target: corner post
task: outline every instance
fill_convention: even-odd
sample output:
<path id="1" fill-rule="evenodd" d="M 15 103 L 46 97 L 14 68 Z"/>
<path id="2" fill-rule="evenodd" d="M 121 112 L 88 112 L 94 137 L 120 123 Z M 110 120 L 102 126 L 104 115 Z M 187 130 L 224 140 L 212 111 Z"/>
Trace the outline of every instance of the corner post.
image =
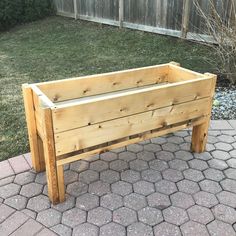
<path id="1" fill-rule="evenodd" d="M 206 121 L 203 123 L 193 127 L 192 134 L 191 150 L 194 152 L 199 153 L 206 151 L 205 150 L 208 136 L 208 132 L 210 121 L 211 115 L 212 105 L 215 89 L 215 88 L 217 77 L 216 75 L 208 73 L 205 73 L 205 76 L 208 77 L 212 79 L 212 83 L 210 97 L 212 98 L 212 102 L 210 104 L 208 108 L 208 116 L 206 117 Z"/>
<path id="2" fill-rule="evenodd" d="M 190 0 L 184 0 L 183 3 L 183 9 L 182 18 L 181 33 L 182 38 L 186 38 L 187 36 L 189 24 L 190 14 Z"/>
<path id="3" fill-rule="evenodd" d="M 120 29 L 123 28 L 124 14 L 124 0 L 119 0 L 119 27 Z"/>
<path id="4" fill-rule="evenodd" d="M 29 141 L 31 154 L 32 165 L 34 169 L 36 172 L 40 172 L 45 170 L 44 160 L 44 156 L 42 155 L 43 151 L 43 149 L 38 137 L 36 124 L 35 115 L 35 111 L 33 97 L 33 92 L 31 87 L 27 84 L 23 84 L 22 87 L 24 103 L 26 119 L 27 124 Z"/>

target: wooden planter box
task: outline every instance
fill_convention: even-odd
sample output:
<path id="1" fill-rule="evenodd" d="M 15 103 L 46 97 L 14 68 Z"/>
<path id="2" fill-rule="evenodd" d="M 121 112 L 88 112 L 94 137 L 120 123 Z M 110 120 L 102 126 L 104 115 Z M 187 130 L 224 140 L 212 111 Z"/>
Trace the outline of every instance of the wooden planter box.
<path id="1" fill-rule="evenodd" d="M 192 143 L 192 151 L 202 152 L 205 148 L 216 80 L 216 76 L 208 73 L 204 74 L 197 73 L 180 67 L 177 63 L 172 62 L 167 64 L 109 73 L 49 82 L 23 85 L 23 93 L 32 159 L 33 166 L 36 171 L 43 171 L 46 167 L 49 197 L 53 203 L 64 202 L 65 196 L 63 169 L 63 165 L 99 153 L 140 141 L 193 126 Z"/>

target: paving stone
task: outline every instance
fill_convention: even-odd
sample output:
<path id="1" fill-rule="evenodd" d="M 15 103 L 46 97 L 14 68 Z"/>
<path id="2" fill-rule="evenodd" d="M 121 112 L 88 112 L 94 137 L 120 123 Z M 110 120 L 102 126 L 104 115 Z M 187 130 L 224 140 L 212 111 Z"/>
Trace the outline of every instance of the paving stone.
<path id="1" fill-rule="evenodd" d="M 222 205 L 224 204 L 220 204 L 216 206 L 212 209 L 214 216 L 215 214 L 215 218 L 222 221 L 226 223 L 232 224 L 236 222 L 236 210 L 233 208 L 228 206 Z"/>
<path id="2" fill-rule="evenodd" d="M 67 190 L 66 191 L 71 195 L 75 197 L 79 197 L 78 196 L 83 194 L 87 192 L 88 188 L 88 185 L 82 182 L 76 182 L 72 183 L 67 186 Z"/>
<path id="3" fill-rule="evenodd" d="M 29 171 L 22 173 L 16 175 L 15 180 L 14 178 L 14 183 L 21 185 L 23 185 L 33 182 L 35 179 L 35 174 Z"/>
<path id="4" fill-rule="evenodd" d="M 162 145 L 161 146 L 164 151 L 172 152 L 173 153 L 179 150 L 180 150 L 180 149 L 179 145 L 172 143 L 166 143 Z"/>
<path id="5" fill-rule="evenodd" d="M 167 140 L 168 142 L 176 144 L 180 144 L 184 142 L 184 139 L 182 137 L 176 136 L 170 136 L 172 137 L 168 137 Z"/>
<path id="6" fill-rule="evenodd" d="M 183 150 L 179 151 L 175 153 L 176 158 L 184 161 L 188 161 L 193 159 L 193 157 L 192 153 L 191 153 L 187 151 L 181 151 Z"/>
<path id="7" fill-rule="evenodd" d="M 47 227 L 51 227 L 60 223 L 61 219 L 61 213 L 53 209 L 49 209 L 39 212 L 36 219 L 37 219 L 37 221 L 41 223 Z"/>
<path id="8" fill-rule="evenodd" d="M 14 196 L 13 196 L 9 198 L 8 198 L 3 202 L 6 204 L 18 210 L 22 210 L 24 207 L 25 209 L 25 207 L 27 203 L 27 199 L 24 197 L 20 195 L 16 195 Z"/>
<path id="9" fill-rule="evenodd" d="M 149 140 L 144 140 L 139 142 L 138 143 L 138 144 L 145 145 L 151 143 L 151 141 Z"/>
<path id="10" fill-rule="evenodd" d="M 140 222 L 135 222 L 137 223 L 134 223 L 128 226 L 127 231 L 127 236 L 153 236 L 153 232 L 151 227 L 144 224 Z"/>
<path id="11" fill-rule="evenodd" d="M 236 194 L 230 192 L 224 191 L 223 191 L 219 193 L 218 192 L 217 197 L 220 203 L 227 205 L 231 207 L 236 208 Z"/>
<path id="12" fill-rule="evenodd" d="M 216 182 L 211 180 L 204 179 L 206 180 L 204 180 L 199 183 L 201 190 L 215 194 L 221 191 L 222 191 L 222 190 L 221 186 Z"/>
<path id="13" fill-rule="evenodd" d="M 28 220 L 28 216 L 27 216 L 23 213 L 19 211 L 16 211 L 10 216 L 1 224 L 0 231 L 0 235 L 6 236 L 4 235 L 10 235 L 12 233 L 23 224 Z M 1 213 L 2 215 L 2 212 Z"/>
<path id="14" fill-rule="evenodd" d="M 230 157 L 236 158 L 236 150 L 235 149 L 229 152 Z"/>
<path id="15" fill-rule="evenodd" d="M 142 179 L 147 181 L 155 183 L 156 182 L 162 179 L 162 177 L 159 171 L 154 170 L 150 169 L 148 169 L 141 172 Z"/>
<path id="16" fill-rule="evenodd" d="M 14 173 L 14 172 L 8 160 L 4 160 L 6 161 L 2 161 L 0 164 L 0 179 L 2 179 L 15 174 Z"/>
<path id="17" fill-rule="evenodd" d="M 118 209 L 113 212 L 113 221 L 122 225 L 127 226 L 137 221 L 137 216 L 135 211 L 130 209 L 126 207 L 123 207 Z"/>
<path id="18" fill-rule="evenodd" d="M 37 173 L 35 178 L 35 182 L 43 185 L 47 184 L 47 181 L 46 172 L 40 172 L 42 173 Z"/>
<path id="19" fill-rule="evenodd" d="M 184 137 L 188 136 L 188 131 L 184 130 L 180 131 L 178 131 L 174 133 L 174 136 L 180 137 Z"/>
<path id="20" fill-rule="evenodd" d="M 177 207 L 172 206 L 168 207 L 168 208 L 163 210 L 163 214 L 165 221 L 166 221 L 173 224 L 178 225 L 178 226 L 188 221 L 188 216 L 185 210 L 182 209 Z"/>
<path id="21" fill-rule="evenodd" d="M 111 150 L 111 152 L 119 154 L 119 153 L 124 152 L 126 151 L 126 147 L 121 147 L 119 148 L 118 148 Z"/>
<path id="22" fill-rule="evenodd" d="M 162 137 L 155 137 L 157 138 L 152 138 L 151 141 L 152 143 L 159 144 L 159 145 L 163 144 L 167 142 L 166 138 Z"/>
<path id="23" fill-rule="evenodd" d="M 173 160 L 169 162 L 169 166 L 173 169 L 175 169 L 181 171 L 182 171 L 189 168 L 187 162 L 182 160 L 176 159 Z"/>
<path id="24" fill-rule="evenodd" d="M 126 236 L 126 232 L 125 227 L 113 222 L 110 223 L 105 225 L 103 225 L 100 229 L 100 234 L 98 235 L 103 236 Z"/>
<path id="25" fill-rule="evenodd" d="M 116 182 L 120 179 L 120 176 L 118 172 L 113 170 L 106 170 L 100 173 L 100 180 L 105 181 L 103 182 L 111 183 L 109 184 Z"/>
<path id="26" fill-rule="evenodd" d="M 4 204 L 0 204 L 0 213 L 1 211 L 0 218 L 0 223 L 1 223 L 6 219 L 12 214 L 15 212 L 15 209 L 12 208 Z"/>
<path id="27" fill-rule="evenodd" d="M 203 172 L 206 178 L 212 180 L 216 181 L 220 181 L 225 178 L 225 177 L 222 171 L 210 168 L 208 169 Z"/>
<path id="28" fill-rule="evenodd" d="M 119 181 L 117 182 L 112 184 L 111 187 L 112 192 L 118 194 L 122 196 L 124 196 L 132 192 L 132 185 L 129 183 L 123 181 Z"/>
<path id="29" fill-rule="evenodd" d="M 151 143 L 149 144 L 144 145 L 144 150 L 150 152 L 154 152 L 152 153 L 158 152 L 162 150 L 161 146 L 157 144 L 156 144 Z"/>
<path id="30" fill-rule="evenodd" d="M 31 153 L 27 153 L 22 155 L 24 156 L 24 157 L 27 162 L 32 169 L 32 162 L 31 157 Z"/>
<path id="31" fill-rule="evenodd" d="M 190 160 L 189 163 L 190 167 L 193 169 L 199 170 L 202 171 L 208 168 L 208 165 L 206 161 L 204 161 L 197 159 L 192 159 L 194 160 Z"/>
<path id="32" fill-rule="evenodd" d="M 110 186 L 109 184 L 102 181 L 98 181 L 91 183 L 89 186 L 89 193 L 99 195 L 97 196 L 102 196 L 110 192 Z"/>
<path id="33" fill-rule="evenodd" d="M 66 194 L 66 200 L 63 202 L 56 205 L 51 204 L 53 205 L 51 207 L 61 212 L 67 211 L 68 210 L 74 207 L 75 205 L 75 198 L 71 196 Z"/>
<path id="34" fill-rule="evenodd" d="M 5 185 L 0 188 L 0 197 L 4 199 L 8 198 L 15 195 L 19 193 L 20 189 L 20 186 L 14 183 L 10 183 L 10 184 Z"/>
<path id="35" fill-rule="evenodd" d="M 233 148 L 230 144 L 222 142 L 217 142 L 219 143 L 214 144 L 216 148 L 216 149 L 224 151 L 229 151 L 233 149 Z"/>
<path id="36" fill-rule="evenodd" d="M 194 158 L 201 160 L 206 161 L 213 159 L 213 158 L 210 153 L 206 152 L 201 152 L 203 153 L 194 153 Z"/>
<path id="37" fill-rule="evenodd" d="M 187 210 L 189 216 L 192 221 L 195 221 L 205 225 L 214 220 L 214 217 L 211 211 L 207 208 L 202 206 L 195 205 L 193 206 Z"/>
<path id="38" fill-rule="evenodd" d="M 85 162 L 87 162 L 91 163 L 92 162 L 100 159 L 100 158 L 99 154 L 96 154 L 96 155 L 85 157 L 87 158 L 83 158 L 83 162 L 82 160 L 78 161 L 83 163 L 81 163 L 79 164 L 81 169 L 83 169 L 80 171 L 83 171 L 87 169 L 88 169 L 88 163 Z"/>
<path id="39" fill-rule="evenodd" d="M 130 145 L 129 145 L 126 147 L 128 151 L 130 151 L 136 153 L 143 151 L 143 146 L 139 144 L 132 144 Z"/>
<path id="40" fill-rule="evenodd" d="M 163 193 L 169 195 L 177 191 L 177 189 L 176 184 L 170 181 L 166 180 L 160 180 L 159 182 L 155 183 L 155 187 L 157 192 Z"/>
<path id="41" fill-rule="evenodd" d="M 177 170 L 172 169 L 168 169 L 162 172 L 162 174 L 164 179 L 169 180 L 173 182 L 177 182 L 183 179 L 183 176 L 181 172 Z"/>
<path id="42" fill-rule="evenodd" d="M 98 161 L 93 161 L 95 162 L 90 163 L 90 169 L 92 169 L 92 170 L 100 172 L 108 169 L 108 163 L 104 161 L 100 160 L 96 160 Z"/>
<path id="43" fill-rule="evenodd" d="M 99 228 L 96 226 L 92 224 L 88 223 L 84 223 L 82 224 L 81 224 L 77 226 L 73 229 L 73 236 L 97 236 L 99 231 Z"/>
<path id="44" fill-rule="evenodd" d="M 36 219 L 37 215 L 37 213 L 31 210 L 27 209 L 24 209 L 20 211 L 29 217 L 33 219 Z"/>
<path id="45" fill-rule="evenodd" d="M 139 193 L 137 194 L 141 194 L 145 196 L 146 196 L 154 192 L 155 192 L 154 185 L 151 183 L 146 181 L 140 180 L 142 181 L 139 181 L 133 184 L 134 192 Z"/>
<path id="46" fill-rule="evenodd" d="M 43 189 L 43 185 L 36 183 L 28 183 L 30 184 L 23 185 L 21 189 L 20 194 L 27 197 L 33 197 L 40 194 L 41 192 L 42 194 Z"/>
<path id="47" fill-rule="evenodd" d="M 128 169 L 128 163 L 126 161 L 122 160 L 114 160 L 116 161 L 112 161 L 110 164 L 110 169 L 115 170 L 113 171 L 118 171 L 120 172 L 125 170 Z"/>
<path id="48" fill-rule="evenodd" d="M 51 230 L 58 234 L 58 235 L 63 236 L 71 236 L 72 232 L 72 229 L 62 224 L 58 224 L 58 225 L 52 227 Z"/>
<path id="49" fill-rule="evenodd" d="M 177 184 L 179 191 L 186 193 L 193 194 L 199 191 L 200 191 L 200 189 L 197 183 L 194 182 L 189 180 L 183 179 L 185 180 L 182 180 L 179 182 Z"/>
<path id="50" fill-rule="evenodd" d="M 17 156 L 9 159 L 8 160 L 13 170 L 16 174 L 29 170 L 31 168 L 28 163 L 23 156 L 24 155 L 19 155 L 21 156 Z"/>
<path id="51" fill-rule="evenodd" d="M 79 180 L 83 182 L 88 184 L 98 180 L 99 178 L 99 173 L 93 170 L 86 170 L 79 174 Z"/>
<path id="52" fill-rule="evenodd" d="M 195 236 L 200 236 L 198 235 L 205 236 L 209 236 L 209 234 L 206 227 L 203 225 L 196 222 L 190 221 L 180 226 L 181 231 L 183 235 L 184 236 L 190 236 L 188 235 Z"/>
<path id="53" fill-rule="evenodd" d="M 154 207 L 158 209 L 162 210 L 166 208 L 171 205 L 171 204 L 170 200 L 168 196 L 164 194 L 155 192 L 156 193 L 153 193 L 147 197 L 148 203 L 148 204 L 150 207 Z"/>
<path id="54" fill-rule="evenodd" d="M 156 153 L 156 158 L 160 160 L 167 161 L 173 160 L 174 158 L 174 157 L 173 153 L 172 153 L 168 151 L 161 151 Z"/>
<path id="55" fill-rule="evenodd" d="M 83 160 L 79 160 L 79 161 L 74 162 L 70 164 L 70 169 L 77 172 L 81 172 L 87 170 L 89 166 L 89 163 L 88 162 Z M 96 158 L 94 155 L 96 161 L 97 158 L 100 158 L 97 156 Z M 91 159 L 94 157 L 90 157 L 90 159 L 94 160 L 95 159 Z"/>
<path id="56" fill-rule="evenodd" d="M 228 166 L 225 161 L 216 159 L 211 159 L 213 160 L 208 161 L 209 166 L 212 168 L 218 169 L 219 170 L 223 170 L 227 168 L 228 168 Z"/>
<path id="57" fill-rule="evenodd" d="M 145 161 L 150 161 L 155 159 L 155 157 L 154 153 L 148 151 L 145 151 L 141 152 L 137 154 L 137 158 Z"/>
<path id="58" fill-rule="evenodd" d="M 139 210 L 147 206 L 146 198 L 142 195 L 136 193 L 132 193 L 124 197 L 124 206 L 130 208 L 134 210 Z"/>
<path id="59" fill-rule="evenodd" d="M 88 211 L 94 208 L 99 206 L 99 197 L 95 195 L 88 193 L 86 193 L 76 198 L 76 207 L 80 208 L 80 209 Z"/>
<path id="60" fill-rule="evenodd" d="M 71 170 L 66 170 L 68 171 L 64 171 L 64 181 L 65 185 L 67 185 L 74 182 L 78 180 L 78 173 Z"/>
<path id="61" fill-rule="evenodd" d="M 127 161 L 128 162 L 136 159 L 137 157 L 135 156 L 137 155 L 131 152 L 127 151 L 128 152 L 123 152 L 119 154 L 118 158 L 121 160 Z"/>
<path id="62" fill-rule="evenodd" d="M 210 235 L 219 236 L 231 236 L 235 235 L 235 232 L 232 226 L 231 225 L 218 220 L 216 220 L 212 222 L 207 225 L 207 227 L 209 231 Z"/>
<path id="63" fill-rule="evenodd" d="M 118 159 L 118 155 L 116 153 L 112 152 L 107 152 L 100 154 L 100 156 L 101 160 L 110 162 L 115 160 Z"/>
<path id="64" fill-rule="evenodd" d="M 236 181 L 234 180 L 228 179 L 224 179 L 226 180 L 222 180 L 220 183 L 223 189 L 231 192 L 236 193 Z"/>
<path id="65" fill-rule="evenodd" d="M 189 194 L 188 194 L 181 192 L 178 192 L 174 193 L 174 194 L 170 196 L 171 201 L 173 206 L 179 207 L 185 209 L 189 208 L 189 207 L 194 205 L 195 203 L 191 195 Z"/>
<path id="66" fill-rule="evenodd" d="M 68 210 L 63 213 L 62 218 L 62 224 L 66 225 L 73 228 L 78 225 L 85 222 L 86 220 L 86 212 L 78 208 L 75 208 Z"/>
<path id="67" fill-rule="evenodd" d="M 214 145 L 209 143 L 207 143 L 206 146 L 206 151 L 209 152 L 210 152 L 216 149 Z"/>
<path id="68" fill-rule="evenodd" d="M 212 152 L 212 156 L 217 159 L 224 160 L 228 160 L 230 157 L 229 153 L 225 151 L 219 150 L 214 151 Z"/>
<path id="69" fill-rule="evenodd" d="M 100 204 L 103 207 L 107 208 L 111 210 L 114 210 L 123 206 L 123 202 L 122 197 L 116 194 L 112 193 L 111 194 L 107 194 L 101 197 Z M 128 196 L 130 196 L 129 194 Z"/>
<path id="70" fill-rule="evenodd" d="M 176 226 L 167 222 L 163 222 L 154 227 L 154 230 L 155 236 L 181 236 L 181 231 L 180 233 L 179 227 Z"/>
<path id="71" fill-rule="evenodd" d="M 190 151 L 191 149 L 191 143 L 188 143 L 186 142 L 179 145 L 181 151 Z"/>
<path id="72" fill-rule="evenodd" d="M 195 194 L 194 193 L 194 198 L 197 204 L 203 206 L 210 208 L 218 204 L 218 200 L 216 199 L 215 195 L 212 194 L 207 192 L 201 191 L 199 192 Z"/>
<path id="73" fill-rule="evenodd" d="M 163 221 L 163 217 L 161 211 L 161 210 L 151 207 L 146 207 L 138 211 L 138 217 L 139 221 L 141 221 L 146 224 L 152 226 L 154 226 L 159 223 Z"/>
<path id="74" fill-rule="evenodd" d="M 13 182 L 15 177 L 16 176 L 11 176 L 1 179 L 0 180 L 0 187 L 8 184 Z"/>
<path id="75" fill-rule="evenodd" d="M 146 161 L 140 160 L 139 159 L 137 160 L 130 161 L 130 169 L 138 171 L 142 171 L 143 170 L 148 169 L 148 163 Z"/>
<path id="76" fill-rule="evenodd" d="M 204 179 L 204 177 L 201 171 L 193 169 L 188 169 L 184 171 L 183 172 L 183 173 L 186 179 L 187 179 L 197 182 L 202 181 L 200 180 Z"/>
<path id="77" fill-rule="evenodd" d="M 98 208 L 93 209 L 88 212 L 88 216 L 87 221 L 95 225 L 100 226 L 104 225 L 112 221 L 112 215 L 111 211 L 105 208 L 101 207 L 96 207 Z"/>
<path id="78" fill-rule="evenodd" d="M 236 169 L 236 159 L 234 158 L 231 159 L 227 161 L 228 166 Z"/>
<path id="79" fill-rule="evenodd" d="M 47 228 L 44 228 L 43 230 L 38 233 L 37 232 L 37 236 L 57 236 L 57 234 Z"/>
<path id="80" fill-rule="evenodd" d="M 167 162 L 162 160 L 152 160 L 154 161 L 150 161 L 149 164 L 150 168 L 158 171 L 162 171 L 168 169 L 166 168 L 170 168 L 169 167 Z"/>
<path id="81" fill-rule="evenodd" d="M 132 170 L 127 170 L 121 173 L 121 180 L 131 183 L 134 183 L 141 179 L 141 176 L 139 172 Z"/>
<path id="82" fill-rule="evenodd" d="M 220 129 L 225 130 L 230 130 L 234 129 L 232 127 L 228 122 L 229 121 L 223 120 L 211 120 L 211 125 L 210 123 L 211 129 L 218 130 L 222 130 Z"/>

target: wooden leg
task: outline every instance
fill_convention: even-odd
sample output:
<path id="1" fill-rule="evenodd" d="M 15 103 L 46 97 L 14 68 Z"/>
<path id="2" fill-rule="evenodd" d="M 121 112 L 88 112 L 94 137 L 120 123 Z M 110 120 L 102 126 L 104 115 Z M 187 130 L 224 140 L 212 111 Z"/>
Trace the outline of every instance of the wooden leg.
<path id="1" fill-rule="evenodd" d="M 56 158 L 54 142 L 53 128 L 52 123 L 51 109 L 49 108 L 45 108 L 44 110 L 43 108 L 44 118 L 44 132 L 45 136 L 43 140 L 44 152 L 45 162 L 46 166 L 46 170 L 48 189 L 48 194 L 50 199 L 53 204 L 57 204 L 59 201 L 58 180 L 57 175 Z"/>
<path id="2" fill-rule="evenodd" d="M 206 147 L 208 132 L 209 125 L 210 121 L 210 117 L 207 121 L 199 125 L 193 127 L 192 136 L 191 150 L 194 152 L 199 153 L 204 152 Z"/>
<path id="3" fill-rule="evenodd" d="M 42 151 L 42 147 L 38 141 L 37 131 L 34 111 L 33 96 L 31 87 L 27 85 L 23 85 L 22 87 L 24 100 L 25 112 L 27 124 L 29 141 L 31 153 L 32 164 L 35 171 L 38 172 L 44 171 L 45 169 L 44 165 L 40 164 L 44 162 L 44 157 L 39 153 Z"/>
<path id="4" fill-rule="evenodd" d="M 40 170 L 43 171 L 47 168 L 45 168 L 45 163 L 44 152 L 43 143 L 42 139 L 38 136 L 37 137 L 38 141 L 38 145 L 39 157 Z"/>
<path id="5" fill-rule="evenodd" d="M 58 181 L 59 197 L 60 202 L 66 201 L 65 200 L 65 192 L 64 177 L 64 172 L 63 165 L 59 165 L 61 166 L 57 166 L 57 171 Z"/>

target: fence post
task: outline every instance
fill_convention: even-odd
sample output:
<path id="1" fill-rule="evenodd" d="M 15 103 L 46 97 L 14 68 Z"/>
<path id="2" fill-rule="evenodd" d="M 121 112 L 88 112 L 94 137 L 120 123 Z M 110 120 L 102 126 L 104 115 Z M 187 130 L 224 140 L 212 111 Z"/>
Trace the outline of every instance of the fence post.
<path id="1" fill-rule="evenodd" d="M 190 0 L 184 0 L 183 3 L 183 10 L 182 21 L 181 34 L 182 38 L 186 38 L 187 36 L 189 24 L 190 14 Z"/>
<path id="2" fill-rule="evenodd" d="M 124 0 L 119 0 L 119 27 L 122 28 L 123 27 L 124 13 Z"/>
<path id="3" fill-rule="evenodd" d="M 78 15 L 77 4 L 77 0 L 73 0 L 74 8 L 74 17 L 76 21 L 78 19 Z"/>

